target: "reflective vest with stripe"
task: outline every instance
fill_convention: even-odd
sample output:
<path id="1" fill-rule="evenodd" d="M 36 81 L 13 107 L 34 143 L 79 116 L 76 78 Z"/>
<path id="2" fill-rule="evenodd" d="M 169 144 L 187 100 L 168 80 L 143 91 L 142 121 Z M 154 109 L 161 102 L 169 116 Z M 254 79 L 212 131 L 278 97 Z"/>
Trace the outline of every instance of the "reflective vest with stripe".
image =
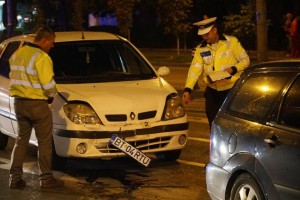
<path id="1" fill-rule="evenodd" d="M 210 87 L 218 91 L 226 90 L 232 88 L 232 87 L 238 78 L 241 72 L 249 65 L 250 61 L 249 57 L 240 43 L 236 37 L 230 36 L 222 36 L 217 44 L 210 45 L 208 44 L 203 44 L 196 48 L 196 51 L 189 70 L 187 78 L 185 87 L 188 88 L 193 89 L 198 79 L 198 78 L 202 76 L 204 82 Z M 213 71 L 219 71 L 224 70 L 233 66 L 237 68 L 237 73 L 229 79 L 225 79 L 211 83 L 206 76 Z"/>
<path id="2" fill-rule="evenodd" d="M 50 56 L 36 45 L 34 44 L 30 44 L 24 46 L 19 49 L 13 54 L 9 60 L 10 66 L 10 85 L 9 90 L 10 96 L 17 97 L 33 99 L 44 99 L 46 100 L 50 97 L 54 97 L 56 90 L 56 84 L 54 79 L 53 64 Z"/>

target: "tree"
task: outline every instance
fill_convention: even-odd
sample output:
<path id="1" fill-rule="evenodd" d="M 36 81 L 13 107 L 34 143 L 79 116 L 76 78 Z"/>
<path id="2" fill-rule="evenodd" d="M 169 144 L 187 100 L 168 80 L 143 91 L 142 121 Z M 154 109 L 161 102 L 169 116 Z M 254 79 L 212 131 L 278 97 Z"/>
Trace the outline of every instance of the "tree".
<path id="1" fill-rule="evenodd" d="M 131 25 L 132 17 L 133 10 L 135 5 L 135 0 L 108 0 L 107 3 L 108 7 L 114 12 L 117 18 L 119 27 L 119 31 L 121 35 L 128 38 L 129 36 L 129 29 Z"/>
<path id="2" fill-rule="evenodd" d="M 240 13 L 238 14 L 231 14 L 224 16 L 224 32 L 236 36 L 241 42 L 246 49 L 255 49 L 256 47 L 256 27 L 255 14 L 251 9 L 249 6 L 241 5 Z"/>
<path id="3" fill-rule="evenodd" d="M 35 32 L 40 26 L 45 25 L 46 25 L 46 19 L 44 10 L 45 10 L 42 6 L 43 2 L 38 2 L 40 3 L 33 3 L 30 10 L 30 12 L 31 14 L 33 10 L 31 9 L 36 9 L 36 13 L 37 14 L 33 15 L 33 20 L 32 22 L 27 24 L 28 25 L 24 25 L 24 33 L 26 33 Z"/>
<path id="4" fill-rule="evenodd" d="M 176 37 L 177 45 L 177 52 L 178 56 L 180 53 L 179 48 L 180 50 L 180 35 L 184 33 L 184 38 L 186 33 L 190 31 L 192 28 L 191 22 L 188 19 L 189 14 L 191 9 L 193 5 L 193 1 L 191 0 L 158 0 L 158 6 L 157 6 L 160 17 L 161 22 L 164 28 L 164 32 L 167 33 L 174 35 Z"/>
<path id="5" fill-rule="evenodd" d="M 83 23 L 83 19 L 82 15 L 83 9 L 82 11 L 83 5 L 83 1 L 81 0 L 65 0 L 66 4 L 66 8 L 68 8 L 67 14 L 68 18 L 69 29 L 72 30 L 83 30 L 83 26 L 82 28 Z"/>

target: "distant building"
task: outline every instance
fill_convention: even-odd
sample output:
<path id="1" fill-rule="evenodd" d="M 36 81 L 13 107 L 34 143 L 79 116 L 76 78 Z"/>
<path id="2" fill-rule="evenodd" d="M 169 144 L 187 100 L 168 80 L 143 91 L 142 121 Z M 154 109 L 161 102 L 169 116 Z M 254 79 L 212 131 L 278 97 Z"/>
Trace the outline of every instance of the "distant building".
<path id="1" fill-rule="evenodd" d="M 114 13 L 104 12 L 100 12 L 98 18 L 98 22 L 100 26 L 118 26 L 117 18 L 116 17 Z"/>

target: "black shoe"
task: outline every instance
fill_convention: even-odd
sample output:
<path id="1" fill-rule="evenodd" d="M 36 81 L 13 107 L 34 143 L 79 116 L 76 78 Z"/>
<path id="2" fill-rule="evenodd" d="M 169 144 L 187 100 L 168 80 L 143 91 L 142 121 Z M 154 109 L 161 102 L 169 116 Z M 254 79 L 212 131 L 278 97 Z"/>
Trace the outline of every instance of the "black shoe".
<path id="1" fill-rule="evenodd" d="M 26 182 L 22 179 L 19 180 L 15 182 L 10 182 L 9 184 L 9 188 L 14 189 L 24 189 L 26 185 Z"/>
<path id="2" fill-rule="evenodd" d="M 40 180 L 40 187 L 43 188 L 61 187 L 64 186 L 64 181 L 57 179 L 56 179 L 52 177 L 53 178 L 51 178 Z"/>

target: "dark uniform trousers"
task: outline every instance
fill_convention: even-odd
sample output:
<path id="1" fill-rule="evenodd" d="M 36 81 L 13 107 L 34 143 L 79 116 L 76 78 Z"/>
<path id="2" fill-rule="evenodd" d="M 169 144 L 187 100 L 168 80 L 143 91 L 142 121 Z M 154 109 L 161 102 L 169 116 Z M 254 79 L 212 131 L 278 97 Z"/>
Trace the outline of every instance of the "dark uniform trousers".
<path id="1" fill-rule="evenodd" d="M 32 130 L 34 128 L 38 143 L 39 152 L 38 157 L 38 162 L 40 169 L 40 179 L 46 179 L 52 177 L 51 160 L 52 162 L 52 143 L 53 139 L 52 137 L 53 125 L 52 114 L 50 109 L 46 100 L 37 100 L 22 98 L 15 98 L 14 107 L 18 124 L 18 136 L 15 142 L 16 143 L 12 152 L 12 161 L 10 171 L 10 178 L 11 182 L 18 181 L 22 177 L 23 171 L 23 159 L 25 156 L 27 149 Z"/>
<path id="2" fill-rule="evenodd" d="M 218 91 L 207 86 L 205 91 L 204 93 L 205 101 L 205 105 L 206 113 L 209 123 L 210 128 L 211 126 L 213 121 L 219 110 L 225 99 L 227 95 L 230 90 Z"/>

